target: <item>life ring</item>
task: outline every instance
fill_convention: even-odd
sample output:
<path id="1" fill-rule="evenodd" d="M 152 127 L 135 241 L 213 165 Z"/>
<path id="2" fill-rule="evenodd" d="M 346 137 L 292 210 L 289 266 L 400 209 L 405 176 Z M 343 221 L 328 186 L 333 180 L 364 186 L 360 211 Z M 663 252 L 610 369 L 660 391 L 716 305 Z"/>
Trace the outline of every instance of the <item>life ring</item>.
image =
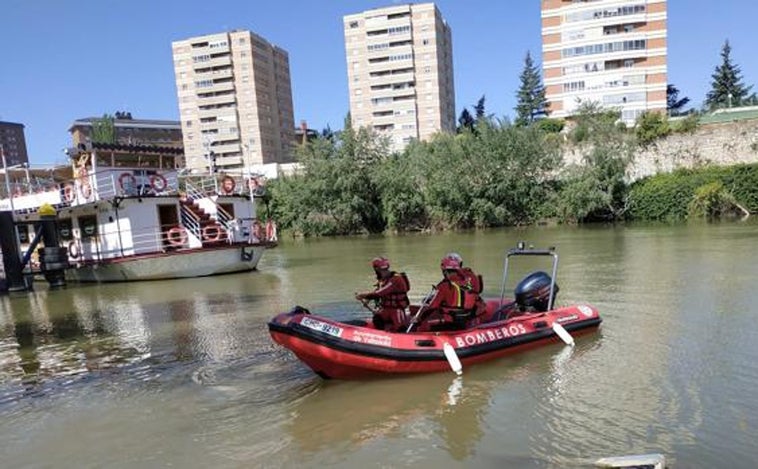
<path id="1" fill-rule="evenodd" d="M 167 239 L 170 245 L 175 246 L 184 246 L 187 242 L 187 232 L 183 227 L 179 226 L 175 226 L 168 230 L 167 235 Z"/>
<path id="2" fill-rule="evenodd" d="M 84 199 L 89 199 L 92 194 L 92 188 L 88 181 L 84 181 L 80 186 L 80 190 L 81 194 Z"/>
<path id="3" fill-rule="evenodd" d="M 158 173 L 152 175 L 149 180 L 151 188 L 156 192 L 162 192 L 166 189 L 168 184 L 166 178 L 162 175 Z"/>
<path id="4" fill-rule="evenodd" d="M 80 257 L 81 253 L 78 244 L 76 240 L 73 240 L 69 242 L 68 247 L 68 251 L 69 257 L 73 259 L 77 259 Z"/>
<path id="5" fill-rule="evenodd" d="M 124 191 L 131 190 L 135 188 L 137 183 L 136 178 L 133 173 L 125 172 L 118 177 L 119 186 L 123 192 Z M 124 184 L 126 180 L 129 180 L 128 184 Z"/>
<path id="6" fill-rule="evenodd" d="M 222 182 L 221 187 L 223 193 L 228 195 L 233 194 L 236 187 L 236 182 L 233 177 L 227 175 L 222 178 Z"/>
<path id="7" fill-rule="evenodd" d="M 220 241 L 222 234 L 222 228 L 217 224 L 213 224 L 203 227 L 202 234 L 203 240 L 211 242 Z"/>
<path id="8" fill-rule="evenodd" d="M 254 240 L 254 242 L 260 242 L 262 239 L 262 228 L 260 223 L 257 219 L 253 222 L 252 233 Z"/>
<path id="9" fill-rule="evenodd" d="M 64 190 L 64 197 L 67 202 L 70 202 L 74 200 L 75 196 L 75 189 L 73 185 L 74 184 L 69 183 L 65 185 Z"/>

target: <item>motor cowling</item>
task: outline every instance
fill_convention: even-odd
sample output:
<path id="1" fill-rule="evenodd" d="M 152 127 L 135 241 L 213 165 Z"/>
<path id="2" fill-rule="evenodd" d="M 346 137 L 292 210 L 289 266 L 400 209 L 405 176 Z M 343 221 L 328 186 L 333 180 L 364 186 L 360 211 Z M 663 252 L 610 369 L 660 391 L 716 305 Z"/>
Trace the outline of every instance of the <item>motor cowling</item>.
<path id="1" fill-rule="evenodd" d="M 538 311 L 543 312 L 549 309 L 551 277 L 545 272 L 541 271 L 537 271 L 531 273 L 519 282 L 514 291 L 515 300 L 519 307 L 523 311 Z M 556 282 L 554 289 L 554 295 L 553 302 L 558 293 L 559 288 Z"/>

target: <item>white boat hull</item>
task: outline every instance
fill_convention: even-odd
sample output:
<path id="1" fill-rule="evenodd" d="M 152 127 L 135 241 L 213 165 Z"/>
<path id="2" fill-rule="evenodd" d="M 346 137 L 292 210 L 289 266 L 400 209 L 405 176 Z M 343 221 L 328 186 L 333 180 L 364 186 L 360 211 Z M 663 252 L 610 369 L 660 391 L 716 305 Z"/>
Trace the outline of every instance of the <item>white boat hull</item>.
<path id="1" fill-rule="evenodd" d="M 207 248 L 144 256 L 127 257 L 89 265 L 85 265 L 65 271 L 67 280 L 75 282 L 116 282 L 170 279 L 209 276 L 213 275 L 251 271 L 255 269 L 266 247 L 265 245 L 245 246 L 240 245 L 211 249 Z"/>

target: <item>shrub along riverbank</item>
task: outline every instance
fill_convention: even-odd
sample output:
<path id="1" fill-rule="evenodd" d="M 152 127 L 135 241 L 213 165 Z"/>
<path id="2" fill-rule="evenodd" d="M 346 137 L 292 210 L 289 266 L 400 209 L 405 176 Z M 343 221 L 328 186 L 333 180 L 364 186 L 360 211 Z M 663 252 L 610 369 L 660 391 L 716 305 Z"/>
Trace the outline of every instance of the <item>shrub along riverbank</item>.
<path id="1" fill-rule="evenodd" d="M 524 225 L 549 220 L 564 223 L 626 220 L 681 220 L 693 216 L 716 216 L 732 212 L 738 205 L 752 211 L 758 210 L 758 165 L 743 165 L 732 167 L 708 167 L 653 176 L 629 185 L 625 176 L 639 142 L 635 134 L 616 124 L 619 114 L 591 107 L 583 109 L 567 139 L 554 131 L 562 126 L 536 125 L 521 127 L 489 119 L 482 119 L 472 128 L 456 135 L 438 134 L 427 142 L 412 142 L 402 153 L 391 152 L 387 141 L 364 129 L 354 130 L 349 125 L 337 135 L 318 139 L 301 147 L 298 155 L 303 169 L 293 176 L 278 178 L 269 184 L 268 205 L 280 227 L 296 235 L 312 236 Z M 587 145 L 583 165 L 562 165 L 562 145 Z"/>

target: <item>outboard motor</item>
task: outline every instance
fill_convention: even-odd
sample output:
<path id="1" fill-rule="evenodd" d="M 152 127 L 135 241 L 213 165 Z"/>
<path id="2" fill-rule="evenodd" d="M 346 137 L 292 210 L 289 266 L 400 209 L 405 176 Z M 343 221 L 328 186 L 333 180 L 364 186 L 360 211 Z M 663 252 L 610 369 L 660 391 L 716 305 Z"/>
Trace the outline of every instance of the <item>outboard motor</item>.
<path id="1" fill-rule="evenodd" d="M 550 294 L 551 276 L 542 271 L 536 271 L 526 276 L 516 287 L 514 293 L 516 302 L 522 311 L 533 311 L 546 312 L 552 305 L 548 305 Z M 555 301 L 559 288 L 556 282 L 554 289 L 553 303 Z"/>

